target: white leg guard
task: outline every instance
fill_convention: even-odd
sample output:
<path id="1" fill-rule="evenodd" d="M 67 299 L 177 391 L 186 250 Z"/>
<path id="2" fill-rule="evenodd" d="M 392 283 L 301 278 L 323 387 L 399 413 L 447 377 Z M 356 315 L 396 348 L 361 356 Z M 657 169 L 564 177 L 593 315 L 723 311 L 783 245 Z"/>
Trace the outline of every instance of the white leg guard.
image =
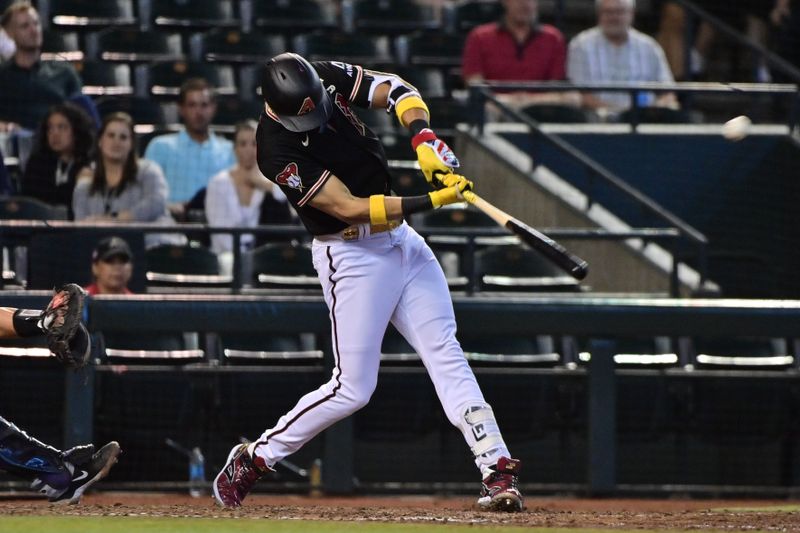
<path id="1" fill-rule="evenodd" d="M 501 456 L 511 457 L 500 432 L 491 407 L 487 404 L 467 404 L 461 407 L 459 411 L 462 416 L 460 428 L 475 458 L 476 464 L 485 476 L 489 472 L 488 467 L 494 465 Z"/>

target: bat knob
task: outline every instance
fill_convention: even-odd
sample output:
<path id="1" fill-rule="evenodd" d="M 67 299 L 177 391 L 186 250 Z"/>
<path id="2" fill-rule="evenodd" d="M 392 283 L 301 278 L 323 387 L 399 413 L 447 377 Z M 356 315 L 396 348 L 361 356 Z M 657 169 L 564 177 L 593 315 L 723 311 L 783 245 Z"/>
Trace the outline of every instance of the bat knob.
<path id="1" fill-rule="evenodd" d="M 578 280 L 583 280 L 587 276 L 588 272 L 588 263 L 584 261 L 572 268 L 570 272 L 573 277 Z"/>

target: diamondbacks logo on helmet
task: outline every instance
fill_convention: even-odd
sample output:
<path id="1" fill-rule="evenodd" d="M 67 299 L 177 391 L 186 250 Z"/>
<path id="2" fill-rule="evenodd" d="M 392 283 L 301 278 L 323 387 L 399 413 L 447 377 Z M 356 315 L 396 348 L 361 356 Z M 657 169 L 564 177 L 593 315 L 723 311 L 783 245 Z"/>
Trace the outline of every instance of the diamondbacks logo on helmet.
<path id="1" fill-rule="evenodd" d="M 275 178 L 275 182 L 280 185 L 284 185 L 302 191 L 304 187 L 302 183 L 302 178 L 299 176 L 298 165 L 293 162 L 287 165 Z"/>
<path id="2" fill-rule="evenodd" d="M 297 116 L 301 116 L 306 114 L 314 110 L 316 106 L 313 101 L 310 97 L 305 97 L 300 109 L 297 114 Z"/>

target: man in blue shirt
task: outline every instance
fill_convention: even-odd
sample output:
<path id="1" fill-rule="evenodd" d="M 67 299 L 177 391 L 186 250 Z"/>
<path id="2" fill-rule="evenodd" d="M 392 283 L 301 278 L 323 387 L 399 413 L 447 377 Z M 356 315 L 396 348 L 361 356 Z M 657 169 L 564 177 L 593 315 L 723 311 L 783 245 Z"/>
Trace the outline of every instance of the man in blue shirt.
<path id="1" fill-rule="evenodd" d="M 168 201 L 170 205 L 170 211 L 179 219 L 183 214 L 185 204 L 200 190 L 206 187 L 211 177 L 222 170 L 232 167 L 235 163 L 232 143 L 225 138 L 216 136 L 209 128 L 216 111 L 216 105 L 213 90 L 206 80 L 199 78 L 193 78 L 188 80 L 181 86 L 178 103 L 180 115 L 185 127 L 177 133 L 158 136 L 149 143 L 145 153 L 145 158 L 156 162 L 162 169 L 169 187 Z"/>

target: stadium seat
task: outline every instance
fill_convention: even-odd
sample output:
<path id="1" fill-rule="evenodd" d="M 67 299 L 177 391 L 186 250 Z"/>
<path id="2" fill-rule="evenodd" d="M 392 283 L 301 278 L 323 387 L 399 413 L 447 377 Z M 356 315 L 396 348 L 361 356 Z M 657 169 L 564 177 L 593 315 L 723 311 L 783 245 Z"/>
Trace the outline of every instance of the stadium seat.
<path id="1" fill-rule="evenodd" d="M 684 110 L 661 107 L 643 107 L 636 110 L 636 118 L 638 123 L 674 124 L 691 123 L 690 115 Z M 634 110 L 630 109 L 620 114 L 618 121 L 621 123 L 631 123 L 634 117 Z"/>
<path id="2" fill-rule="evenodd" d="M 478 289 L 484 291 L 522 291 L 571 292 L 580 291 L 580 286 L 576 280 L 559 269 L 539 253 L 519 245 L 498 245 L 489 247 L 476 253 L 475 258 L 475 271 Z"/>
<path id="3" fill-rule="evenodd" d="M 455 7 L 454 22 L 456 33 L 460 32 L 467 31 L 478 25 L 499 20 L 503 14 L 503 9 L 501 3 L 493 0 L 470 0 L 460 4 Z"/>
<path id="4" fill-rule="evenodd" d="M 168 96 L 173 97 L 179 94 L 180 87 L 188 78 L 204 78 L 214 89 L 216 94 L 223 95 L 233 95 L 237 93 L 237 88 L 233 66 L 215 63 L 174 61 L 176 62 L 168 62 L 156 63 L 148 66 L 148 86 L 151 94 L 158 96 Z"/>
<path id="5" fill-rule="evenodd" d="M 460 123 L 471 123 L 473 120 L 473 111 L 466 102 L 463 102 L 456 99 L 447 97 L 443 98 L 426 98 L 425 99 L 431 112 L 431 127 L 440 135 L 455 135 L 456 126 Z"/>
<path id="6" fill-rule="evenodd" d="M 294 50 L 311 61 L 326 60 L 340 61 L 368 66 L 371 65 L 391 63 L 393 60 L 390 53 L 388 38 L 384 36 L 380 37 L 373 37 L 357 34 L 349 34 L 341 32 L 325 32 L 320 31 L 309 34 L 299 35 L 294 39 Z"/>
<path id="7" fill-rule="evenodd" d="M 390 168 L 390 173 L 392 177 L 392 190 L 399 196 L 415 196 L 430 193 L 430 188 L 422 174 L 419 170 L 412 168 Z M 411 152 L 410 145 L 407 150 Z M 413 164 L 415 161 L 407 161 Z"/>
<path id="8" fill-rule="evenodd" d="M 268 243 L 248 252 L 253 272 L 253 285 L 259 287 L 293 289 L 320 289 L 320 283 L 312 263 L 311 251 L 308 246 L 290 243 Z"/>
<path id="9" fill-rule="evenodd" d="M 207 248 L 189 245 L 161 245 L 145 251 L 146 276 L 149 286 L 213 287 L 226 286 L 230 284 L 232 280 L 231 276 L 220 275 L 220 269 L 216 255 Z"/>
<path id="10" fill-rule="evenodd" d="M 438 98 L 442 99 L 448 96 L 448 92 L 445 82 L 445 77 L 441 70 L 434 68 L 430 68 L 415 66 L 394 67 L 394 72 L 413 85 L 417 88 L 426 100 Z"/>
<path id="11" fill-rule="evenodd" d="M 220 29 L 192 36 L 190 40 L 190 48 L 193 61 L 206 61 L 228 63 L 260 63 L 267 59 L 287 50 L 285 37 L 278 35 L 269 35 L 257 33 L 244 33 L 235 29 Z"/>
<path id="12" fill-rule="evenodd" d="M 205 352 L 195 346 L 196 342 L 187 343 L 187 336 L 191 339 L 196 339 L 196 334 L 186 334 L 179 332 L 169 332 L 149 331 L 145 334 L 120 330 L 104 331 L 99 334 L 97 340 L 100 345 L 100 353 L 101 361 L 108 363 L 141 364 L 183 364 L 201 362 L 205 357 Z"/>
<path id="13" fill-rule="evenodd" d="M 79 62 L 75 66 L 83 82 L 82 93 L 91 96 L 110 95 L 131 95 L 134 91 L 130 68 L 128 64 L 97 61 Z"/>
<path id="14" fill-rule="evenodd" d="M 612 343 L 615 364 L 620 367 L 661 368 L 679 367 L 685 358 L 681 352 L 680 344 L 677 340 L 662 336 L 652 336 L 648 337 L 630 337 L 606 338 L 601 340 Z M 588 364 L 592 356 L 591 349 L 592 341 L 600 339 L 586 338 L 578 338 L 571 336 L 564 336 L 562 346 L 566 359 L 577 364 Z"/>
<path id="15" fill-rule="evenodd" d="M 697 337 L 690 339 L 691 360 L 700 368 L 741 369 L 762 369 L 769 370 L 790 368 L 794 366 L 795 360 L 785 340 L 781 339 L 730 336 L 725 338 L 717 338 Z"/>
<path id="16" fill-rule="evenodd" d="M 465 36 L 461 34 L 447 34 L 437 30 L 416 33 L 410 36 L 401 36 L 397 38 L 398 48 L 403 51 L 400 59 L 413 65 L 448 67 L 455 67 L 461 65 Z"/>
<path id="17" fill-rule="evenodd" d="M 253 120 L 258 121 L 263 108 L 263 102 L 256 99 L 247 100 L 243 100 L 237 96 L 223 96 L 217 98 L 217 110 L 214 118 L 213 125 L 218 126 L 232 126 L 239 122 L 246 120 Z"/>
<path id="18" fill-rule="evenodd" d="M 239 333 L 235 334 L 219 334 L 222 355 L 228 364 L 271 364 L 284 365 L 288 364 L 317 365 L 322 365 L 324 358 L 322 350 L 316 350 L 312 343 L 306 342 L 308 338 L 303 334 L 281 334 Z"/>
<path id="19" fill-rule="evenodd" d="M 439 23 L 434 15 L 433 10 L 430 6 L 423 6 L 407 0 L 354 0 L 352 14 L 346 14 L 345 17 L 352 17 L 352 26 L 356 31 L 386 34 L 405 33 L 420 29 L 433 29 L 438 27 Z M 345 25 L 349 25 L 350 21 L 344 21 Z"/>
<path id="20" fill-rule="evenodd" d="M 466 357 L 472 366 L 503 366 L 508 367 L 531 366 L 552 366 L 561 362 L 560 354 L 554 350 L 552 340 L 549 336 L 536 337 L 503 335 L 499 336 L 470 336 L 468 332 L 462 332 L 458 337 Z"/>
<path id="21" fill-rule="evenodd" d="M 52 22 L 57 27 L 72 27 L 76 28 L 93 27 L 132 26 L 137 22 L 134 12 L 133 0 L 50 0 L 49 11 Z"/>
<path id="22" fill-rule="evenodd" d="M 96 103 L 101 116 L 114 112 L 124 112 L 129 114 L 133 118 L 135 125 L 135 131 L 138 133 L 148 133 L 159 127 L 163 127 L 166 123 L 163 109 L 158 103 L 148 98 L 144 98 L 132 96 L 110 96 L 99 99 Z"/>
<path id="23" fill-rule="evenodd" d="M 22 196 L 7 197 L 0 198 L 0 220 L 12 220 L 16 219 L 25 220 L 66 220 L 67 216 L 66 210 L 57 208 L 38 199 Z"/>
<path id="24" fill-rule="evenodd" d="M 185 58 L 180 34 L 151 31 L 147 32 L 125 29 L 110 29 L 87 35 L 87 50 L 91 50 L 90 57 L 97 58 L 108 61 L 132 62 L 179 61 Z"/>
<path id="25" fill-rule="evenodd" d="M 43 33 L 43 37 L 41 59 L 44 61 L 81 61 L 84 57 L 84 53 L 80 45 L 77 32 L 63 32 L 48 30 Z"/>
<path id="26" fill-rule="evenodd" d="M 554 104 L 534 104 L 523 108 L 522 112 L 534 120 L 541 123 L 586 123 L 590 121 L 587 111 L 573 106 Z"/>
<path id="27" fill-rule="evenodd" d="M 238 12 L 238 1 L 230 0 L 194 0 L 190 2 L 185 0 L 148 0 L 150 4 L 150 19 L 156 28 L 199 30 L 208 28 L 237 27 L 241 25 Z"/>
<path id="28" fill-rule="evenodd" d="M 320 2 L 315 0 L 258 0 L 252 4 L 253 9 L 252 16 L 255 26 L 263 30 L 293 34 L 299 31 L 334 28 L 336 24 L 331 10 Z"/>

